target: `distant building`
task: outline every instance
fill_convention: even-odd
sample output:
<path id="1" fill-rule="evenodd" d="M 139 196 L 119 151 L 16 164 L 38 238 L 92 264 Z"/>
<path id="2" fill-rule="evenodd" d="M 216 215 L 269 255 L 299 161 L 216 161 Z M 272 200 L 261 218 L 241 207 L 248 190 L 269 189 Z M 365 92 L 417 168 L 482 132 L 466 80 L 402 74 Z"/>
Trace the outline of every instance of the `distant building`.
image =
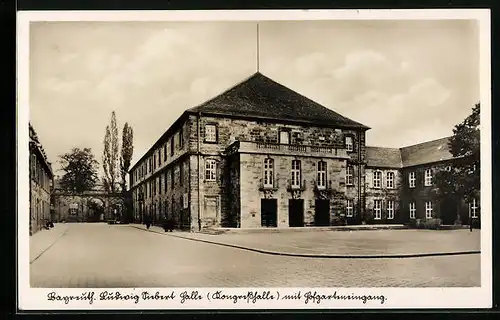
<path id="1" fill-rule="evenodd" d="M 367 204 L 366 208 L 368 220 L 375 220 L 381 223 L 388 223 L 392 222 L 405 223 L 413 219 L 418 219 L 422 221 L 435 218 L 440 218 L 443 224 L 453 224 L 458 221 L 469 224 L 469 216 L 479 222 L 480 218 L 479 199 L 479 189 L 477 193 L 478 197 L 469 203 L 462 202 L 458 204 L 450 200 L 436 200 L 433 194 L 437 189 L 433 182 L 434 175 L 441 170 L 450 170 L 452 166 L 453 156 L 449 151 L 448 144 L 450 137 L 443 138 L 397 149 L 397 148 L 366 147 L 367 157 L 367 187 L 366 192 Z"/>
<path id="2" fill-rule="evenodd" d="M 29 159 L 30 169 L 29 173 L 30 183 L 30 236 L 44 227 L 47 221 L 51 220 L 51 190 L 53 182 L 53 174 L 51 164 L 47 159 L 45 152 L 32 125 L 29 123 Z"/>
<path id="3" fill-rule="evenodd" d="M 241 228 L 327 226 L 336 224 L 382 223 L 400 223 L 419 218 L 440 217 L 435 203 L 431 202 L 433 210 L 430 214 L 427 193 L 412 193 L 406 190 L 406 176 L 412 172 L 416 177 L 427 164 L 433 167 L 449 158 L 436 158 L 433 151 L 426 155 L 423 147 L 410 147 L 398 149 L 365 147 L 365 134 L 368 127 L 345 117 L 279 84 L 259 72 L 249 78 L 201 105 L 187 110 L 175 122 L 129 171 L 135 219 L 139 221 L 148 215 L 155 223 L 167 218 L 173 219 L 179 228 L 195 231 L 216 227 L 236 227 Z M 408 207 L 413 200 L 415 210 Z"/>
<path id="4" fill-rule="evenodd" d="M 75 194 L 64 190 L 61 186 L 59 176 L 54 181 L 53 197 L 54 217 L 54 221 L 77 222 L 91 222 L 118 219 L 120 219 L 122 212 L 122 194 L 111 194 L 107 192 L 102 184 L 97 184 L 90 190 L 86 191 L 81 194 Z"/>

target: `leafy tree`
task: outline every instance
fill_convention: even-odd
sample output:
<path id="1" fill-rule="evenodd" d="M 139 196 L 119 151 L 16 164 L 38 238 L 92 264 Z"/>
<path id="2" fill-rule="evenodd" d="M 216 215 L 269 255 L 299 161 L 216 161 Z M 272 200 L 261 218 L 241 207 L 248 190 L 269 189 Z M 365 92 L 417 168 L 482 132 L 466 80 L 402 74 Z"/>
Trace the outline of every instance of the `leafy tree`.
<path id="1" fill-rule="evenodd" d="M 121 175 L 121 188 L 124 201 L 125 202 L 126 216 L 125 215 L 126 222 L 132 220 L 132 205 L 131 196 L 127 189 L 126 177 L 131 164 L 133 153 L 133 131 L 132 127 L 125 123 L 122 134 L 122 143 L 120 163 Z"/>
<path id="2" fill-rule="evenodd" d="M 80 194 L 88 190 L 91 190 L 95 185 L 98 179 L 97 169 L 98 163 L 95 159 L 93 154 L 90 148 L 78 149 L 80 148 L 73 148 L 70 152 L 59 156 L 61 165 L 62 166 L 61 170 L 65 172 L 62 177 L 60 183 L 62 189 L 76 194 Z"/>
<path id="3" fill-rule="evenodd" d="M 133 128 L 126 123 L 123 128 L 122 139 L 122 143 L 120 163 L 121 175 L 121 182 L 122 192 L 126 192 L 126 176 L 130 167 L 133 154 Z"/>
<path id="4" fill-rule="evenodd" d="M 104 147 L 102 163 L 104 174 L 103 183 L 105 188 L 108 192 L 115 193 L 117 190 L 117 184 L 119 180 L 120 173 L 119 172 L 119 147 L 118 132 L 116 120 L 116 115 L 114 110 L 111 115 L 111 119 L 110 123 L 106 128 L 104 140 Z"/>
<path id="5" fill-rule="evenodd" d="M 453 131 L 453 135 L 450 139 L 448 145 L 450 152 L 453 156 L 453 160 L 450 170 L 441 170 L 434 175 L 434 182 L 437 188 L 434 193 L 435 197 L 440 200 L 452 199 L 456 204 L 457 218 L 459 220 L 460 204 L 462 200 L 469 202 L 474 198 L 479 197 L 480 184 L 480 105 L 479 103 L 474 106 L 471 114 L 462 122 L 456 125 Z"/>

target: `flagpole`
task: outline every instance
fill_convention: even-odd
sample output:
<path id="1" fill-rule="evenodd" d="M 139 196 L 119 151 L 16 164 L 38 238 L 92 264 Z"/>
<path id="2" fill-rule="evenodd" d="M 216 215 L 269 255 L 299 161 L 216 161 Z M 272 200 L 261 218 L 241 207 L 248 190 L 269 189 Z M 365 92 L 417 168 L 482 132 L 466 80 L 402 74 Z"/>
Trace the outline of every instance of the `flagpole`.
<path id="1" fill-rule="evenodd" d="M 259 49 L 260 51 L 259 44 L 259 23 L 257 23 L 257 35 L 256 33 L 257 37 L 257 60 L 256 58 L 257 66 L 257 72 L 259 72 L 259 58 L 260 54 Z"/>

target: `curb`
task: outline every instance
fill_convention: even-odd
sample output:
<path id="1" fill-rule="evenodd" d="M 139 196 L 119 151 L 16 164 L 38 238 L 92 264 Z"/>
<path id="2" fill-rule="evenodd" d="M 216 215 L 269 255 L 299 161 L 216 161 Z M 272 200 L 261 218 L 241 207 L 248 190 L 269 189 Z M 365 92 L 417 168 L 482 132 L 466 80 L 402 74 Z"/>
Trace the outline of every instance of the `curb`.
<path id="1" fill-rule="evenodd" d="M 66 234 L 69 228 L 67 225 L 65 229 L 48 247 L 47 247 L 39 253 L 36 257 L 31 260 L 30 261 L 30 265 L 34 262 L 39 258 L 55 244 L 60 238 Z"/>
<path id="2" fill-rule="evenodd" d="M 162 235 L 166 235 L 176 237 L 182 239 L 205 243 L 249 251 L 264 254 L 280 256 L 284 256 L 304 258 L 333 259 L 393 259 L 412 258 L 425 257 L 448 256 L 463 255 L 480 254 L 482 251 L 470 251 L 448 252 L 425 253 L 407 254 L 381 255 L 340 255 L 318 254 L 305 254 L 281 252 L 266 250 L 252 248 L 243 246 L 211 241 L 207 240 L 190 238 L 173 234 L 159 232 L 157 231 L 144 229 L 136 226 L 130 226 L 137 229 Z"/>

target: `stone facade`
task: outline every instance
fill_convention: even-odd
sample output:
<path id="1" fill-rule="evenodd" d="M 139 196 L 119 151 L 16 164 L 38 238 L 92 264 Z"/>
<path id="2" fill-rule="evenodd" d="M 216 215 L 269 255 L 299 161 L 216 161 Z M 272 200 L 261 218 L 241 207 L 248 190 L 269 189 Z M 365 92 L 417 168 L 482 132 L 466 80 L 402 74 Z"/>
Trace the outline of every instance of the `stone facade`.
<path id="1" fill-rule="evenodd" d="M 432 176 L 441 170 L 448 170 L 451 166 L 450 161 L 442 161 L 438 162 L 402 168 L 402 183 L 400 197 L 402 204 L 402 211 L 406 213 L 401 222 L 408 222 L 412 220 L 416 220 L 441 219 L 444 224 L 453 224 L 457 222 L 467 224 L 469 223 L 469 216 L 472 216 L 479 223 L 480 217 L 479 202 L 479 196 L 476 204 L 468 204 L 463 201 L 459 203 L 448 200 L 434 200 L 432 194 L 437 190 L 434 184 L 426 184 L 426 172 Z M 410 215 L 410 206 L 414 206 L 414 214 Z M 410 180 L 414 177 L 415 182 L 410 184 Z"/>
<path id="2" fill-rule="evenodd" d="M 381 223 L 385 224 L 398 223 L 405 221 L 405 217 L 402 213 L 400 209 L 401 171 L 396 168 L 380 168 L 368 167 L 366 171 L 366 191 L 365 195 L 366 199 L 365 220 L 369 223 Z"/>
<path id="3" fill-rule="evenodd" d="M 48 162 L 46 155 L 33 127 L 29 124 L 29 131 L 30 140 L 29 145 L 30 156 L 29 160 L 30 166 L 29 176 L 30 180 L 30 236 L 44 227 L 46 222 L 51 220 L 51 192 L 53 184 L 53 175 L 50 162 Z"/>
<path id="4" fill-rule="evenodd" d="M 204 104 L 187 110 L 153 145 L 150 149 L 129 171 L 135 219 L 142 222 L 146 216 L 159 223 L 172 218 L 178 228 L 196 231 L 210 228 L 229 227 L 243 228 L 324 226 L 344 224 L 377 223 L 405 223 L 411 221 L 408 202 L 418 198 L 416 213 L 419 218 L 422 214 L 422 204 L 428 196 L 429 187 L 410 190 L 406 187 L 408 170 L 417 170 L 417 176 L 423 175 L 420 168 L 435 163 L 443 163 L 451 158 L 445 146 L 447 138 L 405 148 L 366 147 L 365 142 L 367 127 L 344 117 L 276 83 L 262 75 L 257 74 Z M 428 218 L 439 216 L 439 209 L 433 209 L 433 215 Z"/>
<path id="5" fill-rule="evenodd" d="M 166 218 L 173 218 L 179 228 L 198 230 L 213 227 L 236 227 L 249 228 L 262 226 L 261 199 L 277 199 L 277 227 L 289 226 L 289 200 L 303 200 L 303 226 L 315 225 L 316 198 L 329 201 L 328 206 L 329 219 L 346 215 L 345 208 L 347 198 L 355 202 L 355 208 L 348 220 L 360 219 L 360 188 L 363 184 L 365 131 L 361 130 L 314 127 L 301 125 L 225 117 L 185 115 L 177 122 L 178 130 L 172 129 L 157 142 L 155 148 L 151 150 L 131 169 L 132 181 L 131 186 L 136 220 L 140 220 L 145 215 L 151 216 L 153 221 L 160 223 Z M 271 157 L 275 162 L 274 179 L 276 186 L 268 190 L 262 186 L 263 163 L 265 157 Z M 291 188 L 291 170 L 292 160 L 299 160 L 301 165 L 299 191 Z M 326 162 L 325 189 L 318 187 L 318 161 Z M 215 130 L 215 141 L 208 141 L 206 131 L 211 125 Z M 352 167 L 351 183 L 346 185 L 346 166 Z M 346 152 L 346 136 L 352 140 L 352 151 Z M 240 148 L 231 151 L 236 141 Z M 183 142 L 179 140 L 179 131 L 183 134 Z M 171 146 L 174 140 L 174 153 Z"/>

